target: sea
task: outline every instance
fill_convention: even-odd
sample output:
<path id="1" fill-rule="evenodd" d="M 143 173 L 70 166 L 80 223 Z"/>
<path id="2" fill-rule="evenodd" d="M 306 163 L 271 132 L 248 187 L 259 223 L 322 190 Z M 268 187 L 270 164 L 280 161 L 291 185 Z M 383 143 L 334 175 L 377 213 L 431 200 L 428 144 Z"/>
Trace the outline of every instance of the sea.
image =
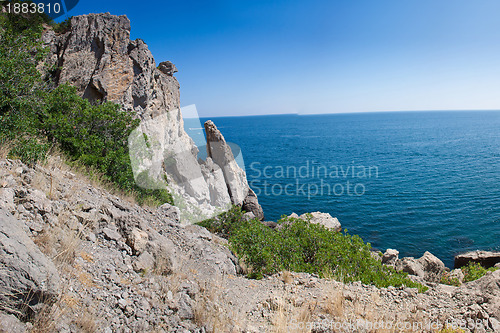
<path id="1" fill-rule="evenodd" d="M 357 234 L 374 248 L 383 252 L 388 248 L 397 249 L 401 256 L 419 257 L 427 250 L 441 259 L 448 267 L 452 268 L 454 255 L 471 250 L 500 250 L 500 111 L 427 111 L 423 112 L 392 112 L 313 115 L 277 115 L 211 118 L 231 145 L 240 164 L 244 165 L 250 185 L 257 195 L 265 213 L 265 220 L 277 221 L 283 215 L 320 211 L 336 216 L 349 234 Z"/>

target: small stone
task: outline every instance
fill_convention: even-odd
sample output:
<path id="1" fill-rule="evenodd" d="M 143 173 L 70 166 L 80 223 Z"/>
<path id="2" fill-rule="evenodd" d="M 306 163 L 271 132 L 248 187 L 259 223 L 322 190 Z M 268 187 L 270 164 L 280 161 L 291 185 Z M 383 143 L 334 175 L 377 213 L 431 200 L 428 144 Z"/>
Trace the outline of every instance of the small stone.
<path id="1" fill-rule="evenodd" d="M 126 308 L 126 306 L 130 303 L 125 300 L 126 299 L 121 299 L 118 301 L 118 305 L 122 310 Z"/>
<path id="2" fill-rule="evenodd" d="M 180 296 L 178 303 L 178 313 L 177 313 L 181 319 L 190 319 L 194 318 L 194 313 L 192 307 L 192 301 L 190 297 L 185 293 L 181 293 Z"/>
<path id="3" fill-rule="evenodd" d="M 122 238 L 121 237 L 120 233 L 117 230 L 113 230 L 109 228 L 105 228 L 102 230 L 105 236 L 108 240 L 113 240 L 117 241 Z"/>
<path id="4" fill-rule="evenodd" d="M 148 252 L 143 252 L 136 260 L 133 264 L 133 267 L 136 272 L 144 272 L 152 270 L 154 268 L 155 260 L 153 256 L 153 255 Z"/>
<path id="5" fill-rule="evenodd" d="M 133 229 L 130 236 L 130 244 L 135 253 L 141 254 L 146 248 L 148 241 L 148 234 L 144 231 L 137 228 L 133 228 Z"/>
<path id="6" fill-rule="evenodd" d="M 96 235 L 93 233 L 89 233 L 87 236 L 87 240 L 89 240 L 91 242 L 95 243 L 97 240 Z"/>
<path id="7" fill-rule="evenodd" d="M 489 325 L 495 333 L 496 332 L 500 332 L 500 321 L 493 317 L 489 317 L 488 322 L 489 320 Z"/>

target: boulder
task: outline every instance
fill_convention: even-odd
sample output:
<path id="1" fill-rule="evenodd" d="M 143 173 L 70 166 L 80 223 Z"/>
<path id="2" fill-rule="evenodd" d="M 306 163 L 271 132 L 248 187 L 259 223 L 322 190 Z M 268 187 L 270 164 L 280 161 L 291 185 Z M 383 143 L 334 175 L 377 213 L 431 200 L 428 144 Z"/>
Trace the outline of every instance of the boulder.
<path id="1" fill-rule="evenodd" d="M 494 267 L 496 264 L 500 263 L 500 252 L 482 251 L 472 251 L 465 253 L 456 255 L 454 259 L 454 267 L 459 268 L 465 266 L 470 262 L 478 263 L 482 266 L 486 268 Z"/>
<path id="2" fill-rule="evenodd" d="M 416 260 L 414 257 L 405 257 L 401 259 L 396 261 L 395 266 L 396 270 L 405 272 L 411 275 L 418 276 L 422 278 L 426 281 L 435 283 L 440 282 L 442 276 L 445 270 L 445 266 L 443 262 L 435 256 L 430 253 L 431 252 L 426 251 L 422 257 Z"/>
<path id="3" fill-rule="evenodd" d="M 173 76 L 174 73 L 178 72 L 177 68 L 176 67 L 173 63 L 169 61 L 164 61 L 166 62 L 161 62 L 158 67 L 159 70 L 163 73 L 169 76 Z"/>
<path id="4" fill-rule="evenodd" d="M 158 212 L 173 222 L 180 222 L 180 211 L 178 207 L 165 203 L 158 208 Z"/>
<path id="5" fill-rule="evenodd" d="M 131 232 L 128 238 L 128 242 L 131 247 L 134 251 L 135 253 L 139 254 L 143 253 L 146 249 L 148 242 L 149 238 L 148 234 L 144 231 L 136 227 L 134 227 Z"/>
<path id="6" fill-rule="evenodd" d="M 266 226 L 272 229 L 274 229 L 278 228 L 278 224 L 276 222 L 272 221 L 262 221 L 261 223 Z"/>
<path id="7" fill-rule="evenodd" d="M 413 257 L 405 257 L 397 261 L 395 267 L 397 271 L 400 271 L 408 273 L 408 274 L 418 276 L 423 278 L 425 276 L 425 272 L 424 272 L 421 264 Z"/>
<path id="8" fill-rule="evenodd" d="M 137 272 L 148 272 L 152 271 L 155 265 L 155 259 L 153 255 L 148 252 L 144 252 L 138 256 L 133 263 L 133 269 Z"/>
<path id="9" fill-rule="evenodd" d="M 386 265 L 393 266 L 395 265 L 399 258 L 399 251 L 398 251 L 394 249 L 387 249 L 383 255 L 382 258 L 382 263 Z"/>
<path id="10" fill-rule="evenodd" d="M 263 210 L 258 201 L 258 199 L 256 195 L 253 190 L 249 188 L 247 197 L 245 199 L 242 206 L 242 209 L 247 212 L 252 212 L 258 220 L 263 220 L 264 218 L 264 214 Z"/>
<path id="11" fill-rule="evenodd" d="M 9 188 L 0 188 L 0 208 L 2 208 L 11 213 L 14 212 L 16 207 L 14 201 L 15 192 L 13 189 Z"/>
<path id="12" fill-rule="evenodd" d="M 39 249 L 23 230 L 21 222 L 16 219 L 4 211 L 0 209 L 0 271 L 2 275 L 0 282 L 0 303 L 11 309 L 13 313 L 17 314 L 23 317 L 34 315 L 42 303 L 50 303 L 59 295 L 60 289 L 60 279 L 55 266 Z"/>
<path id="13" fill-rule="evenodd" d="M 300 215 L 300 219 L 306 220 L 309 216 L 309 213 L 311 216 L 310 223 L 320 224 L 331 230 L 340 231 L 341 231 L 342 228 L 340 223 L 337 218 L 333 217 L 328 213 L 314 212 L 308 213 Z"/>
<path id="14" fill-rule="evenodd" d="M 426 281 L 433 282 L 439 282 L 445 270 L 445 266 L 443 262 L 438 258 L 429 252 L 427 250 L 422 257 L 417 260 L 422 266 L 424 273 L 423 277 Z"/>
<path id="15" fill-rule="evenodd" d="M 243 214 L 242 219 L 246 221 L 249 221 L 255 218 L 255 215 L 251 212 L 247 212 Z"/>

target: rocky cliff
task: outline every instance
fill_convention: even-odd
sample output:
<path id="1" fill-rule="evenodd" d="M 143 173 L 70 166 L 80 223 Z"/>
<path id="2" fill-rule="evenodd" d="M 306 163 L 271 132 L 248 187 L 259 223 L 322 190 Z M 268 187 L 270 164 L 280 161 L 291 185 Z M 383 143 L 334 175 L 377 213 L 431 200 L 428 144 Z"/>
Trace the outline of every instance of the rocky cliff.
<path id="1" fill-rule="evenodd" d="M 207 147 L 212 147 L 207 161 L 197 160 L 198 149 L 185 131 L 180 105 L 179 84 L 173 75 L 178 69 L 170 62 L 161 62 L 157 67 L 153 57 L 143 40 L 130 41 L 130 22 L 126 16 L 115 16 L 108 14 L 91 14 L 72 18 L 70 31 L 59 35 L 49 29 L 44 33 L 43 40 L 50 49 L 48 64 L 58 67 L 53 76 L 57 84 L 69 84 L 76 87 L 80 95 L 91 101 L 109 101 L 121 104 L 124 109 L 133 110 L 142 123 L 129 140 L 135 177 L 139 185 L 149 188 L 169 187 L 179 205 L 185 207 L 183 222 L 187 223 L 199 221 L 225 209 L 231 204 L 240 205 L 262 220 L 263 212 L 254 193 L 248 185 L 245 173 L 237 164 L 229 146 L 212 122 L 207 133 Z"/>

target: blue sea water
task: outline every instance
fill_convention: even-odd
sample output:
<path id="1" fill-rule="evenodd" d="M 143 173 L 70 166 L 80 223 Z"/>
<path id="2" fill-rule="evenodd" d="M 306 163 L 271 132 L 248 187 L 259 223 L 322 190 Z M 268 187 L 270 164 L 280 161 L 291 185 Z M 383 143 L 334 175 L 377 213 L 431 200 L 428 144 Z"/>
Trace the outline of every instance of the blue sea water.
<path id="1" fill-rule="evenodd" d="M 211 118 L 229 141 L 241 146 L 248 179 L 258 196 L 267 220 L 277 220 L 283 214 L 312 212 L 316 211 L 327 212 L 336 217 L 350 234 L 358 234 L 375 248 L 384 251 L 388 248 L 398 249 L 401 256 L 420 256 L 427 250 L 442 259 L 448 267 L 452 267 L 454 254 L 475 249 L 500 250 L 500 112 L 492 111 L 403 112 L 313 115 L 302 116 L 292 115 Z"/>

